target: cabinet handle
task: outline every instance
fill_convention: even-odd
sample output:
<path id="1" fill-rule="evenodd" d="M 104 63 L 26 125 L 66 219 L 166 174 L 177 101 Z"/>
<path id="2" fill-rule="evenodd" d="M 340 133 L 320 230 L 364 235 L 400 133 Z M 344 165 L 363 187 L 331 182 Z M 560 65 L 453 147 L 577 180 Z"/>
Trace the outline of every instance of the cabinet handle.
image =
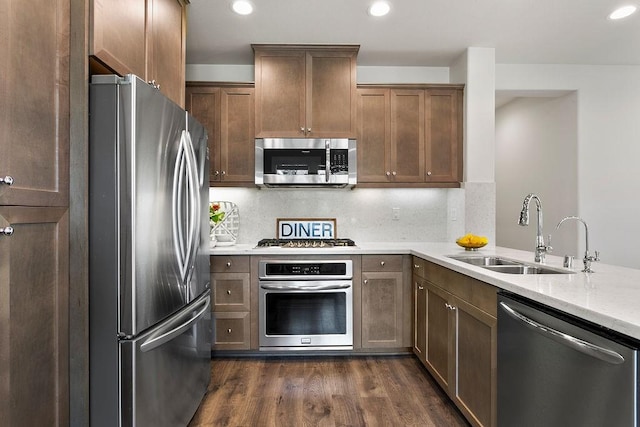
<path id="1" fill-rule="evenodd" d="M 0 227 L 0 235 L 9 236 L 13 235 L 14 229 L 10 226 L 6 227 L 3 227 L 5 228 Z"/>
<path id="2" fill-rule="evenodd" d="M 232 264 L 229 260 L 226 264 L 226 267 L 229 267 L 227 268 L 231 267 Z"/>
<path id="3" fill-rule="evenodd" d="M 418 286 L 418 290 L 424 290 L 424 287 L 422 286 Z"/>
<path id="4" fill-rule="evenodd" d="M 432 172 L 431 171 L 427 171 L 427 176 L 431 176 L 432 174 Z"/>
<path id="5" fill-rule="evenodd" d="M 232 329 L 230 328 L 228 328 L 227 331 L 228 334 L 231 334 L 232 333 Z"/>
<path id="6" fill-rule="evenodd" d="M 215 175 L 216 177 L 220 175 L 220 173 L 217 169 L 214 173 L 214 177 Z"/>
<path id="7" fill-rule="evenodd" d="M 226 291 L 227 295 L 231 295 L 231 290 L 228 290 Z"/>
<path id="8" fill-rule="evenodd" d="M 14 178 L 8 175 L 4 177 L 5 178 L 0 177 L 0 184 L 4 184 L 10 186 L 14 183 Z"/>
<path id="9" fill-rule="evenodd" d="M 305 128 L 303 127 L 301 127 L 300 130 L 304 135 L 305 132 Z"/>
<path id="10" fill-rule="evenodd" d="M 394 177 L 398 174 L 397 173 L 396 171 L 393 171 L 392 174 Z"/>
<path id="11" fill-rule="evenodd" d="M 311 128 L 307 128 L 307 133 L 311 133 Z"/>
<path id="12" fill-rule="evenodd" d="M 380 264 L 383 268 L 385 265 L 385 261 L 381 261 Z"/>
<path id="13" fill-rule="evenodd" d="M 390 176 L 391 175 L 390 171 L 386 171 L 386 176 Z"/>
<path id="14" fill-rule="evenodd" d="M 368 282 L 368 280 L 366 279 L 362 282 L 365 284 L 369 283 Z"/>
<path id="15" fill-rule="evenodd" d="M 420 265 L 416 264 L 414 264 L 414 268 L 418 269 L 419 267 L 420 269 Z"/>

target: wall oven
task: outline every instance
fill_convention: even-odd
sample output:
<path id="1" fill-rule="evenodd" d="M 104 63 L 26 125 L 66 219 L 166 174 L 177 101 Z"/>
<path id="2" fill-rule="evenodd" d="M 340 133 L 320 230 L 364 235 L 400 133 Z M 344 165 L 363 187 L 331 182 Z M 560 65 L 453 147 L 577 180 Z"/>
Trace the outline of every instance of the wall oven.
<path id="1" fill-rule="evenodd" d="M 356 141 L 352 139 L 316 139 L 294 138 L 265 138 L 255 140 L 255 184 L 262 187 L 349 187 L 356 185 L 357 181 L 357 166 Z"/>
<path id="2" fill-rule="evenodd" d="M 303 349 L 326 350 L 349 350 L 353 348 L 353 268 L 351 260 L 263 260 L 259 262 L 259 342 L 261 350 L 298 350 Z"/>

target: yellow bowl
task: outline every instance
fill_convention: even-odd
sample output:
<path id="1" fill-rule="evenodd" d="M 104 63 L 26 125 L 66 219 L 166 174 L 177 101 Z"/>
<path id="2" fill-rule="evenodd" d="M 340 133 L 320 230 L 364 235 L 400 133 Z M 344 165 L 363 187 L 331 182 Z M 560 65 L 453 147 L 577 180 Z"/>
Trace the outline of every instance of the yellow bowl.
<path id="1" fill-rule="evenodd" d="M 481 248 L 487 245 L 487 243 L 462 243 L 458 241 L 456 241 L 457 244 L 462 247 L 466 249 L 464 250 L 476 250 L 479 248 Z"/>

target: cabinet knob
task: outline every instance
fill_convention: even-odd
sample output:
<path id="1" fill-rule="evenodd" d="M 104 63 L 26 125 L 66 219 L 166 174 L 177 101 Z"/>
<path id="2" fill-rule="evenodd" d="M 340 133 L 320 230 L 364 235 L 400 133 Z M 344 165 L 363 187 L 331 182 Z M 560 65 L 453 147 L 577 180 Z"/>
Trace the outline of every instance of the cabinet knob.
<path id="1" fill-rule="evenodd" d="M 450 310 L 455 311 L 456 309 L 456 307 L 448 303 L 445 303 L 445 307 Z"/>
<path id="2" fill-rule="evenodd" d="M 0 227 L 0 235 L 9 236 L 10 236 L 14 233 L 14 229 L 10 226 L 6 226 L 8 227 Z"/>
<path id="3" fill-rule="evenodd" d="M 221 175 L 224 177 L 226 175 L 226 171 L 222 171 Z"/>
<path id="4" fill-rule="evenodd" d="M 424 287 L 422 286 L 418 286 L 418 290 L 424 290 Z"/>
<path id="5" fill-rule="evenodd" d="M 0 177 L 0 184 L 4 184 L 10 186 L 14 183 L 14 181 L 13 177 L 6 175 L 8 176 L 2 177 L 4 178 Z"/>
<path id="6" fill-rule="evenodd" d="M 228 290 L 226 291 L 227 295 L 231 295 L 231 290 Z"/>
<path id="7" fill-rule="evenodd" d="M 427 171 L 427 176 L 431 176 L 432 174 L 432 172 L 431 171 Z"/>
<path id="8" fill-rule="evenodd" d="M 160 89 L 160 84 L 155 80 L 151 80 L 147 82 L 154 88 L 158 90 Z"/>
<path id="9" fill-rule="evenodd" d="M 397 174 L 396 170 L 395 172 L 394 170 L 392 173 L 393 176 L 396 176 Z"/>
<path id="10" fill-rule="evenodd" d="M 232 329 L 230 328 L 228 328 L 227 331 L 228 334 L 231 334 L 232 333 Z"/>
<path id="11" fill-rule="evenodd" d="M 220 175 L 220 173 L 217 169 L 214 173 L 214 177 L 215 175 L 216 177 Z"/>
<path id="12" fill-rule="evenodd" d="M 307 133 L 311 133 L 311 128 L 307 128 Z"/>
<path id="13" fill-rule="evenodd" d="M 301 127 L 300 130 L 302 133 L 305 133 L 305 128 L 303 127 Z"/>
<path id="14" fill-rule="evenodd" d="M 229 260 L 226 264 L 226 267 L 229 267 L 227 268 L 231 267 L 232 264 Z"/>
<path id="15" fill-rule="evenodd" d="M 362 282 L 365 284 L 369 283 L 368 282 L 368 280 L 366 279 Z"/>
<path id="16" fill-rule="evenodd" d="M 385 265 L 385 261 L 381 261 L 380 264 L 383 268 Z"/>
<path id="17" fill-rule="evenodd" d="M 414 264 L 414 268 L 418 269 L 419 267 L 420 269 L 420 265 L 416 264 Z"/>
<path id="18" fill-rule="evenodd" d="M 390 176 L 391 175 L 390 171 L 386 171 L 386 176 Z"/>

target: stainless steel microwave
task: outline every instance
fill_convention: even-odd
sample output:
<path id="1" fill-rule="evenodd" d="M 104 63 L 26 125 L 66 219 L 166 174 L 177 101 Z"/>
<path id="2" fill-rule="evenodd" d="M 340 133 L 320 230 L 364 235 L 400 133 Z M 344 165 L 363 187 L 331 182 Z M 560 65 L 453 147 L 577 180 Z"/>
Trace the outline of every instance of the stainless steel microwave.
<path id="1" fill-rule="evenodd" d="M 351 187 L 357 183 L 357 164 L 356 139 L 336 139 L 322 138 L 314 139 L 292 138 L 264 138 L 255 140 L 255 185 L 266 187 Z"/>

